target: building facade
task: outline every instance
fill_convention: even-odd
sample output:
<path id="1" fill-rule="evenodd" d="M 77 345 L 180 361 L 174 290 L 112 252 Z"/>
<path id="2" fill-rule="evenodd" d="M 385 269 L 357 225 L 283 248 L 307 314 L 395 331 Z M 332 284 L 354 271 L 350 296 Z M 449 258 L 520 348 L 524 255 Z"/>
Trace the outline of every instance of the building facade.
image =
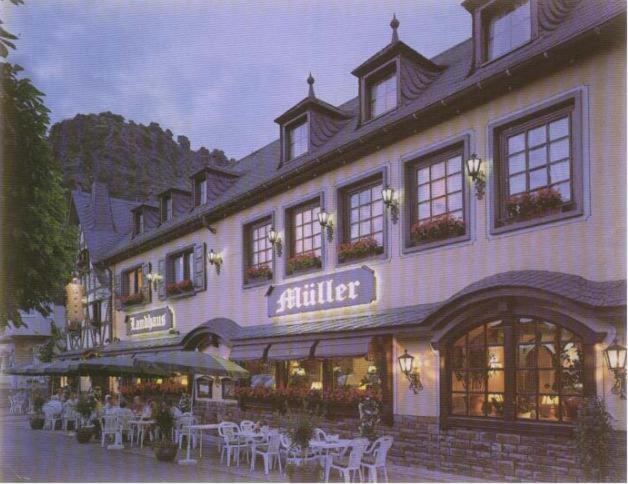
<path id="1" fill-rule="evenodd" d="M 212 352 L 244 364 L 252 374 L 251 391 L 237 390 L 241 406 L 237 407 L 235 381 L 199 379 L 196 394 L 207 412 L 227 406 L 234 412 L 269 413 L 271 393 L 293 399 L 292 386 L 324 398 L 339 429 L 356 433 L 355 411 L 343 405 L 365 389 L 376 389 L 382 402 L 383 430 L 396 436 L 392 456 L 398 462 L 423 465 L 487 478 L 577 480 L 582 476 L 574 448 L 573 429 L 578 407 L 586 396 L 604 397 L 617 429 L 617 453 L 625 447 L 625 402 L 611 392 L 616 380 L 604 361 L 604 350 L 616 339 L 625 344 L 626 308 L 625 3 L 543 0 L 513 2 L 466 0 L 474 36 L 429 60 L 400 40 L 398 20 L 392 19 L 392 41 L 354 70 L 359 96 L 338 107 L 317 98 L 311 75 L 306 97 L 277 119 L 279 139 L 226 168 L 211 165 L 190 176 L 187 189 L 177 187 L 160 194 L 155 203 L 137 204 L 127 213 L 131 228 L 94 261 L 112 272 L 112 332 L 117 340 L 105 348 L 111 354 L 179 348 Z M 625 458 L 618 454 L 613 471 L 625 477 Z M 423 19 L 403 19 L 409 26 Z M 405 353 L 410 365 L 402 372 Z"/>

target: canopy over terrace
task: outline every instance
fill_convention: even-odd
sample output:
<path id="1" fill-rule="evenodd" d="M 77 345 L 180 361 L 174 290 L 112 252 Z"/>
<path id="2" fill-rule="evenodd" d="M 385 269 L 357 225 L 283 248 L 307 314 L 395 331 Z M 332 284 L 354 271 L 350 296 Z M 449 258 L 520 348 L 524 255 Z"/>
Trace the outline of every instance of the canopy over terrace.
<path id="1" fill-rule="evenodd" d="M 166 375 L 176 373 L 193 373 L 219 377 L 244 378 L 248 377 L 248 371 L 233 362 L 220 357 L 196 351 L 171 351 L 148 355 L 137 355 L 135 358 L 135 366 L 143 370 L 159 372 Z"/>

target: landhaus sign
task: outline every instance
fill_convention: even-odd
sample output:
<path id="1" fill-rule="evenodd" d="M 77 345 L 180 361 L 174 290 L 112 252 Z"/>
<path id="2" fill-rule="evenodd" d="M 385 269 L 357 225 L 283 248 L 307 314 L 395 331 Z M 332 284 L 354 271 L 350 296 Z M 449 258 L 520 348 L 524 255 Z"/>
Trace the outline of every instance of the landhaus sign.
<path id="1" fill-rule="evenodd" d="M 374 272 L 365 265 L 359 268 L 309 279 L 293 283 L 272 286 L 267 294 L 267 302 L 268 316 L 272 317 L 312 311 L 352 306 L 370 303 L 375 299 L 375 279 Z"/>
<path id="2" fill-rule="evenodd" d="M 127 331 L 127 335 L 131 335 L 149 333 L 160 331 L 168 330 L 173 327 L 173 316 L 170 308 L 167 307 L 130 315 L 126 316 Z"/>

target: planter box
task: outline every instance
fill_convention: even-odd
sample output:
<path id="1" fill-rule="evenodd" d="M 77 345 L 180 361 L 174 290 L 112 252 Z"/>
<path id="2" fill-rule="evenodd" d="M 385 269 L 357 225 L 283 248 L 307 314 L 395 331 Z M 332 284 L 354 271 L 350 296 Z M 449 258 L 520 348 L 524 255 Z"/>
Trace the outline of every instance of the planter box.
<path id="1" fill-rule="evenodd" d="M 345 255 L 339 254 L 338 259 L 340 263 L 355 261 L 383 254 L 384 250 L 384 247 L 379 247 L 367 253 L 359 255 Z"/>
<path id="2" fill-rule="evenodd" d="M 528 221 L 553 215 L 559 214 L 562 212 L 562 208 L 558 207 L 556 208 L 548 209 L 541 212 L 515 216 L 506 218 L 505 223 L 509 224 Z"/>

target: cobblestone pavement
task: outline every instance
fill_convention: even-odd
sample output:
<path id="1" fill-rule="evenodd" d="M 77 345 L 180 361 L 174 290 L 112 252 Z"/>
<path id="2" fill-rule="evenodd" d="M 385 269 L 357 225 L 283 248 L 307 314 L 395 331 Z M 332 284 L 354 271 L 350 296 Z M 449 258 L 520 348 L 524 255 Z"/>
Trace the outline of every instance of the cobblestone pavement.
<path id="1" fill-rule="evenodd" d="M 250 473 L 248 465 L 228 467 L 220 464 L 215 447 L 203 447 L 204 455 L 197 465 L 184 466 L 156 461 L 150 448 L 138 449 L 108 450 L 95 441 L 89 444 L 79 445 L 74 436 L 62 431 L 34 431 L 30 429 L 27 417 L 0 416 L 0 480 L 4 482 L 10 481 L 25 482 L 166 482 L 285 482 L 276 471 L 265 477 L 262 470 L 263 462 L 259 460 L 256 471 Z M 465 477 L 432 472 L 425 469 L 389 466 L 390 482 L 459 482 L 470 480 Z"/>

